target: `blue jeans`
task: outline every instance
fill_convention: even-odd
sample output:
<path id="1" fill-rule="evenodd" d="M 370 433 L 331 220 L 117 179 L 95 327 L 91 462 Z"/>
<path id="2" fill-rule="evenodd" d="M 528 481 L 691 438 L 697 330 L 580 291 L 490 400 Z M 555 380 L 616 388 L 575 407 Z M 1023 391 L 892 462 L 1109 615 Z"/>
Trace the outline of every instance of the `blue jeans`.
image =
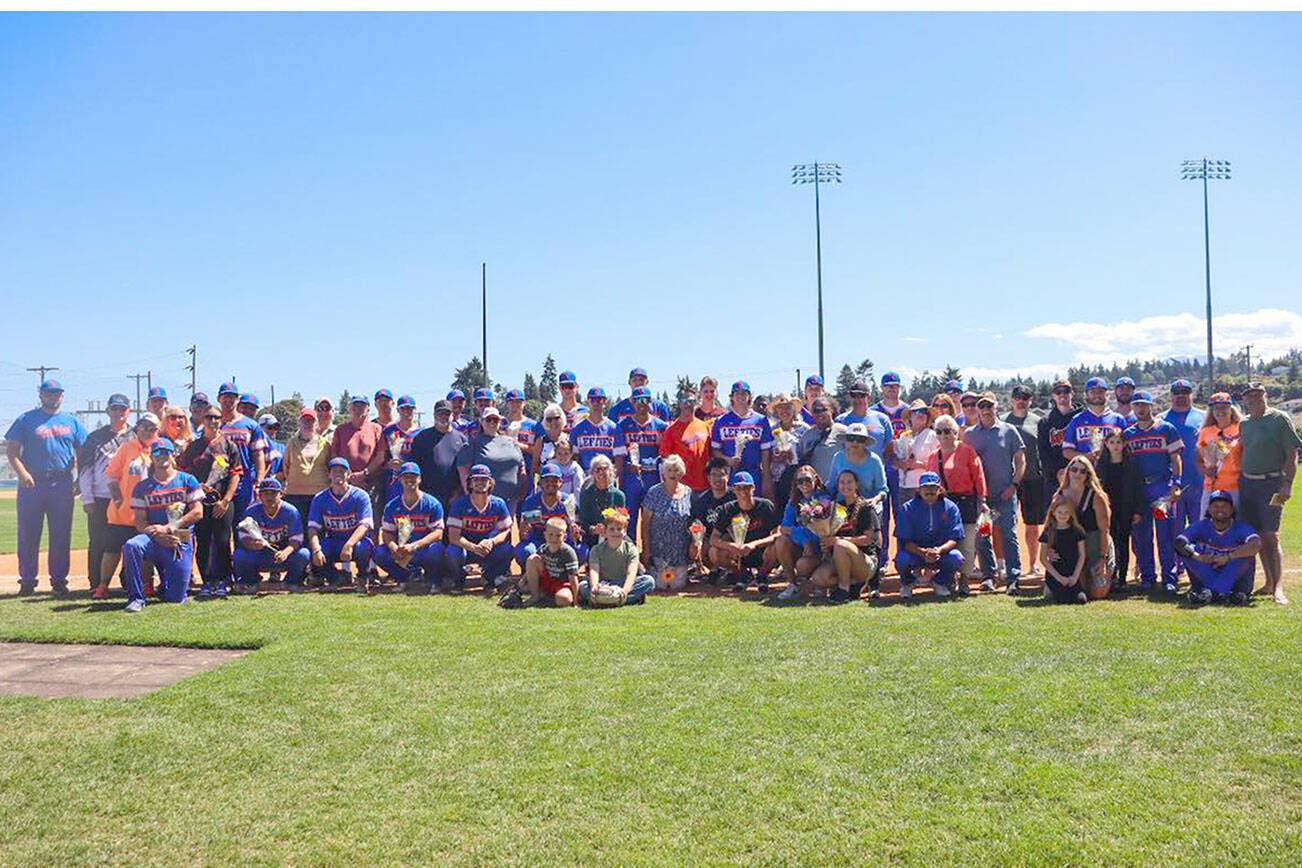
<path id="1" fill-rule="evenodd" d="M 157 544 L 146 534 L 138 534 L 124 544 L 122 552 L 122 581 L 128 593 L 129 601 L 145 601 L 142 582 L 143 564 L 147 560 L 155 566 L 161 581 L 164 601 L 178 603 L 187 599 L 192 559 L 192 543 L 186 543 L 173 550 Z"/>
<path id="2" fill-rule="evenodd" d="M 992 531 L 1000 535 L 1007 573 L 1008 582 L 1019 580 L 1021 573 L 1020 548 L 1016 530 L 1016 522 L 1019 512 L 1019 506 L 1017 494 L 1008 500 L 1000 500 L 996 494 L 986 500 L 997 514 Z M 977 552 L 983 578 L 996 578 L 996 566 L 991 538 L 977 536 L 976 544 Z"/>
<path id="3" fill-rule="evenodd" d="M 635 577 L 632 592 L 628 595 L 626 602 L 633 603 L 643 598 L 655 588 L 655 580 L 649 575 L 642 574 Z M 585 579 L 579 583 L 580 598 L 585 603 L 589 601 L 590 591 L 589 581 Z M 616 584 L 602 581 L 602 584 Z"/>
<path id="4" fill-rule="evenodd" d="M 273 549 L 269 547 L 257 551 L 240 547 L 235 550 L 233 557 L 233 573 L 242 582 L 256 585 L 261 579 L 260 573 L 280 570 L 284 572 L 286 582 L 293 584 L 302 583 L 310 558 L 310 553 L 306 547 L 301 547 L 291 554 L 282 562 L 278 564 L 274 561 Z"/>
<path id="5" fill-rule="evenodd" d="M 50 537 L 48 552 L 48 566 L 52 586 L 65 586 L 69 570 L 73 505 L 73 481 L 70 473 L 64 472 L 35 477 L 35 487 L 29 489 L 20 487 L 17 494 L 18 568 L 21 584 L 34 587 L 38 571 L 40 542 L 44 526 L 48 521 Z"/>

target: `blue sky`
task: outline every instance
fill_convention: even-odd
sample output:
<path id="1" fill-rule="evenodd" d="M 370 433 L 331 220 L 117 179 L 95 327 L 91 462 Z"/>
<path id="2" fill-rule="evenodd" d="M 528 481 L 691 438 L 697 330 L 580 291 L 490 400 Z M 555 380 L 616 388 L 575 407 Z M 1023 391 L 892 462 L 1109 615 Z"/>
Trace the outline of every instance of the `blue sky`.
<path id="1" fill-rule="evenodd" d="M 453 368 L 479 350 L 479 262 L 489 262 L 489 365 L 495 379 L 514 386 L 550 352 L 584 383 L 620 387 L 633 364 L 648 366 L 657 389 L 683 373 L 748 378 L 758 391 L 783 388 L 816 367 L 812 190 L 788 184 L 792 162 L 839 161 L 846 181 L 822 199 L 828 371 L 865 357 L 907 373 L 951 363 L 973 371 L 1049 370 L 1083 358 L 1199 352 L 1203 300 L 1201 191 L 1178 177 L 1179 161 L 1204 154 L 1233 160 L 1235 179 L 1212 188 L 1212 266 L 1218 313 L 1232 314 L 1225 343 L 1255 335 L 1269 348 L 1302 344 L 1298 145 L 1302 135 L 1302 18 L 1295 15 L 5 15 L 0 18 L 0 277 L 9 312 L 0 362 L 0 421 L 33 404 L 31 364 L 60 365 L 71 405 L 133 388 L 124 375 L 151 367 L 156 382 L 177 389 L 187 382 L 185 347 L 198 343 L 200 386 L 211 391 L 229 373 L 264 396 L 388 388 L 414 393 L 425 407 L 445 390 Z"/>

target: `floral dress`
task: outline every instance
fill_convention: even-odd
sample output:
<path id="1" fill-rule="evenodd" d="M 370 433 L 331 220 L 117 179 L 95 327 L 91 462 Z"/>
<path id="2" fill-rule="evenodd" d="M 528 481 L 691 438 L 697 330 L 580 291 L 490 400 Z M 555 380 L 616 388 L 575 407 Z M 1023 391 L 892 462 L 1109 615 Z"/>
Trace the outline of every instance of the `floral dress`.
<path id="1" fill-rule="evenodd" d="M 650 513 L 653 519 L 649 552 L 653 563 L 671 566 L 681 566 L 691 562 L 688 550 L 690 535 L 688 529 L 692 521 L 691 509 L 692 501 L 690 488 L 680 482 L 677 496 L 671 497 L 665 492 L 662 484 L 653 485 L 643 499 L 641 509 Z"/>

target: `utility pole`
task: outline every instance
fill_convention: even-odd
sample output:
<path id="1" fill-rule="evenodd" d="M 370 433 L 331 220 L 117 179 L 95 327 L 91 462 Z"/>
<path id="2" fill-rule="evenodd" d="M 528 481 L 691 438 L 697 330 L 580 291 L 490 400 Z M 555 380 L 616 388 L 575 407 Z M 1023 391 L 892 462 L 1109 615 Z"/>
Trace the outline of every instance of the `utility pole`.
<path id="1" fill-rule="evenodd" d="M 276 401 L 275 392 L 275 388 L 274 384 L 271 384 L 270 388 L 271 404 L 275 405 Z"/>
<path id="2" fill-rule="evenodd" d="M 134 410 L 138 422 L 141 415 L 141 382 L 146 379 L 147 374 L 137 373 L 130 375 L 126 375 L 126 377 L 135 381 L 136 393 L 136 398 Z"/>
<path id="3" fill-rule="evenodd" d="M 801 369 L 797 368 L 795 371 L 796 376 L 795 379 L 795 388 L 793 394 L 801 398 L 803 403 L 803 393 L 801 373 Z"/>
<path id="4" fill-rule="evenodd" d="M 824 334 L 821 262 L 821 234 L 820 183 L 841 183 L 841 167 L 835 163 L 815 163 L 809 164 L 797 164 L 792 167 L 792 184 L 813 184 L 815 196 L 816 237 L 817 299 L 817 319 L 819 363 L 819 375 L 826 381 L 824 362 Z"/>
<path id="5" fill-rule="evenodd" d="M 1213 353 L 1212 299 L 1211 295 L 1208 197 L 1207 180 L 1231 180 L 1231 165 L 1229 161 L 1211 160 L 1205 158 L 1183 161 L 1181 167 L 1181 180 L 1201 180 L 1203 189 L 1206 296 L 1207 357 L 1209 394 L 1215 392 L 1214 358 Z"/>
<path id="6" fill-rule="evenodd" d="M 486 312 L 486 261 L 481 264 L 481 321 L 482 363 L 486 382 L 491 383 L 491 379 L 488 373 L 487 343 L 486 332 L 487 325 Z"/>
<path id="7" fill-rule="evenodd" d="M 1248 343 L 1244 348 L 1246 358 L 1247 376 L 1250 382 L 1252 379 L 1251 351 L 1254 345 Z"/>
<path id="8" fill-rule="evenodd" d="M 31 372 L 38 373 L 38 385 L 46 380 L 46 373 L 59 370 L 61 369 L 57 367 L 47 366 L 40 365 L 42 366 L 30 367 L 25 370 Z"/>
<path id="9" fill-rule="evenodd" d="M 196 373 L 197 345 L 192 345 L 187 351 L 190 356 L 190 364 L 185 368 L 191 373 L 189 388 L 192 398 L 196 390 Z"/>
<path id="10" fill-rule="evenodd" d="M 152 371 L 150 370 L 146 372 L 147 379 L 146 382 L 148 390 L 152 390 Z"/>

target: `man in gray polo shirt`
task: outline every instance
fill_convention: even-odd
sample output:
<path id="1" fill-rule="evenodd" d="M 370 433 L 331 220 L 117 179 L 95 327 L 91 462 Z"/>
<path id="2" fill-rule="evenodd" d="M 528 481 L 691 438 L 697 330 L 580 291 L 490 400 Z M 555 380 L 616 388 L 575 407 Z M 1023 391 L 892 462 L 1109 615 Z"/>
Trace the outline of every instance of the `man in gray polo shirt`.
<path id="1" fill-rule="evenodd" d="M 844 448 L 844 439 L 847 429 L 845 425 L 834 421 L 832 401 L 824 395 L 814 400 L 810 408 L 815 422 L 801 435 L 797 448 L 797 464 L 812 466 L 826 484 L 830 473 L 833 457 Z"/>
<path id="2" fill-rule="evenodd" d="M 1011 425 L 997 418 L 998 402 L 992 393 L 986 392 L 977 397 L 977 423 L 966 429 L 963 435 L 964 442 L 971 446 L 981 458 L 987 489 L 987 501 L 993 512 L 993 532 L 999 534 L 1007 570 L 1007 589 L 1009 593 L 1016 593 L 1021 571 L 1019 542 L 1016 533 L 1018 502 L 1017 490 L 1026 470 L 1025 447 L 1020 433 Z M 978 537 L 977 550 L 983 576 L 982 591 L 994 591 L 1000 567 L 996 564 L 990 538 Z"/>
<path id="3" fill-rule="evenodd" d="M 1279 534 L 1283 506 L 1290 497 L 1302 442 L 1289 417 L 1279 410 L 1268 406 L 1266 391 L 1261 383 L 1250 383 L 1242 394 L 1246 414 L 1240 424 L 1240 441 L 1242 448 L 1240 483 L 1240 513 L 1242 518 L 1258 532 L 1262 542 L 1259 555 L 1265 575 L 1265 584 L 1257 593 L 1272 596 L 1278 604 L 1288 604 L 1282 585 L 1282 551 Z"/>

